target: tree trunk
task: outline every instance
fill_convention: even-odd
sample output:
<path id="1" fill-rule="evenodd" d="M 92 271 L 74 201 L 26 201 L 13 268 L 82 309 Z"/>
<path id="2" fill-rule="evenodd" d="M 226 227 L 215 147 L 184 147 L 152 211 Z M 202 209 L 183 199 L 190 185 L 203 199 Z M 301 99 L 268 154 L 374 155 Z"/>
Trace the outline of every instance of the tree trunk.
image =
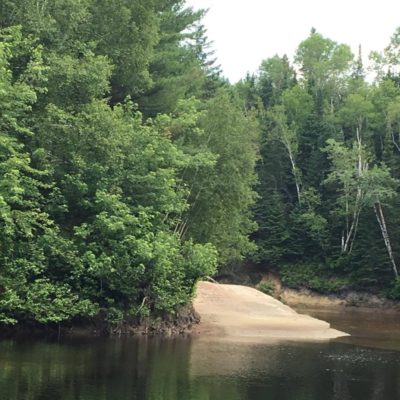
<path id="1" fill-rule="evenodd" d="M 300 183 L 299 178 L 297 174 L 297 169 L 295 161 L 289 144 L 287 143 L 286 142 L 286 146 L 290 160 L 292 168 L 292 172 L 294 177 L 297 194 L 298 200 L 299 205 L 301 206 L 301 194 Z"/>
<path id="2" fill-rule="evenodd" d="M 398 271 L 396 263 L 394 257 L 391 244 L 390 239 L 387 228 L 381 204 L 380 202 L 379 202 L 374 205 L 374 209 L 377 220 L 381 229 L 382 234 L 388 253 L 393 269 L 395 277 L 398 278 Z"/>

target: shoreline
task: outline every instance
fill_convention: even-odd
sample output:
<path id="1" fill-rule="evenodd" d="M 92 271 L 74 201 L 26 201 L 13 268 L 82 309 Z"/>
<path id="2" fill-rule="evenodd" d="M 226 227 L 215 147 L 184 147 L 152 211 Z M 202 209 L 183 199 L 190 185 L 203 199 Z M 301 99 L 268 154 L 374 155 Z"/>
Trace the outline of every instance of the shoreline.
<path id="1" fill-rule="evenodd" d="M 4 326 L 0 327 L 0 339 L 14 338 L 31 336 L 39 338 L 84 337 L 161 337 L 165 338 L 172 337 L 182 337 L 190 335 L 193 329 L 200 321 L 200 317 L 191 305 L 181 308 L 176 314 L 145 318 L 140 321 L 136 320 L 127 320 L 115 325 L 111 325 L 103 319 L 94 317 L 93 319 L 82 322 L 69 321 L 63 324 L 41 325 L 27 322 L 18 324 L 11 326 Z"/>
<path id="2" fill-rule="evenodd" d="M 226 320 L 232 332 L 227 334 L 224 326 L 213 323 L 210 324 L 210 316 L 206 315 L 201 318 L 201 310 L 196 309 L 196 297 L 192 306 L 183 307 L 176 315 L 168 315 L 146 318 L 140 322 L 126 321 L 116 326 L 109 325 L 104 321 L 97 319 L 83 323 L 69 323 L 61 324 L 60 329 L 55 325 L 41 326 L 27 323 L 14 326 L 4 326 L 0 328 L 0 338 L 4 339 L 31 336 L 40 338 L 75 337 L 141 337 L 145 336 L 152 337 L 169 338 L 180 337 L 207 338 L 226 337 L 230 335 L 237 338 L 241 336 L 234 332 L 240 331 L 240 325 L 234 326 L 228 321 L 232 316 L 228 311 Z M 280 286 L 273 296 L 277 300 L 281 301 L 284 307 L 291 307 L 293 312 L 298 315 L 303 315 L 309 311 L 332 312 L 349 311 L 353 310 L 366 313 L 374 311 L 384 314 L 400 315 L 400 302 L 393 301 L 369 293 L 352 291 L 342 294 L 320 294 L 307 289 L 291 289 Z M 269 337 L 283 337 L 279 320 L 274 320 L 272 316 L 266 315 L 272 327 L 276 332 L 275 336 L 269 333 Z M 265 328 L 259 325 L 260 320 L 258 316 L 258 321 L 252 320 L 246 321 L 253 325 L 252 329 L 259 331 Z M 209 282 L 199 282 L 200 285 L 217 285 L 221 287 L 236 286 L 241 285 L 210 284 Z M 330 329 L 329 324 L 323 321 L 319 321 L 325 324 L 324 329 Z M 247 290 L 255 290 L 254 288 L 247 286 L 241 286 Z M 297 339 L 291 333 L 287 338 Z M 304 334 L 300 334 L 298 338 L 304 338 Z M 213 320 L 216 313 L 211 312 Z M 257 291 L 260 295 L 265 296 L 262 292 Z M 251 314 L 247 309 L 247 314 Z M 247 335 L 249 340 L 251 335 Z"/>
<path id="3" fill-rule="evenodd" d="M 368 311 L 375 310 L 386 313 L 400 313 L 400 302 L 392 300 L 373 294 L 365 292 L 351 291 L 339 294 L 322 294 L 306 289 L 293 289 L 282 287 L 276 297 L 289 306 L 304 309 L 310 308 L 327 309 L 346 309 L 351 308 Z"/>

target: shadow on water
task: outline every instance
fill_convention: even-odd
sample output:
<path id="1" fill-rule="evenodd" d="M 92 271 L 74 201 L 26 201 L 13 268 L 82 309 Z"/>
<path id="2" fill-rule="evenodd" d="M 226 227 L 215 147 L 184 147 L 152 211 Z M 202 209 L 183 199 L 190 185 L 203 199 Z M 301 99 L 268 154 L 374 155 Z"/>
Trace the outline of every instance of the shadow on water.
<path id="1" fill-rule="evenodd" d="M 345 314 L 325 318 L 340 330 L 347 324 L 356 335 L 351 338 L 338 341 L 312 343 L 280 342 L 262 344 L 240 343 L 182 338 L 169 340 L 152 338 L 120 339 L 70 339 L 61 341 L 7 340 L 0 342 L 0 399 L 13 400 L 166 400 L 170 399 L 195 400 L 331 400 L 389 400 L 400 399 L 400 332 L 394 319 L 387 323 L 383 320 L 380 326 L 372 325 L 368 335 L 360 333 L 369 326 L 366 317 Z M 375 336 L 376 332 L 383 332 L 386 342 Z M 368 339 L 370 347 L 364 347 L 364 339 Z M 372 346 L 375 337 L 376 346 Z"/>

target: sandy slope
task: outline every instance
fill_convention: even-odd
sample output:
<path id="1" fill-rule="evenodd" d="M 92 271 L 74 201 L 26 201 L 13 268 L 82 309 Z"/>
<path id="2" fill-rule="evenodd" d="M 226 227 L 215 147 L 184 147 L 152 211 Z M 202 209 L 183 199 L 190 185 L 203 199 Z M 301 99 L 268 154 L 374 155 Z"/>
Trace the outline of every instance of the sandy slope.
<path id="1" fill-rule="evenodd" d="M 282 339 L 319 340 L 329 339 L 348 335 L 329 327 L 328 323 L 296 312 L 275 299 L 252 288 L 236 285 L 226 285 L 207 282 L 199 282 L 193 308 L 201 315 L 201 322 L 194 332 L 204 337 L 217 337 L 231 339 L 254 340 Z"/>

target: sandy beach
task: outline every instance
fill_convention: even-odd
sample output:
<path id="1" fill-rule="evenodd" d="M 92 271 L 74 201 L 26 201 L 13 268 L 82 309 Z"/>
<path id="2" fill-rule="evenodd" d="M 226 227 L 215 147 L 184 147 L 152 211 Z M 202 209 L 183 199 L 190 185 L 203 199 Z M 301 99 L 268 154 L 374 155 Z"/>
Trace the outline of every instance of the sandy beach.
<path id="1" fill-rule="evenodd" d="M 326 340 L 348 335 L 343 332 L 331 328 L 329 323 L 306 315 L 300 314 L 277 300 L 253 288 L 237 285 L 229 285 L 206 282 L 199 282 L 194 303 L 194 308 L 201 318 L 200 324 L 195 328 L 193 333 L 204 338 L 213 338 L 241 340 L 260 341 L 275 339 L 302 340 Z"/>

